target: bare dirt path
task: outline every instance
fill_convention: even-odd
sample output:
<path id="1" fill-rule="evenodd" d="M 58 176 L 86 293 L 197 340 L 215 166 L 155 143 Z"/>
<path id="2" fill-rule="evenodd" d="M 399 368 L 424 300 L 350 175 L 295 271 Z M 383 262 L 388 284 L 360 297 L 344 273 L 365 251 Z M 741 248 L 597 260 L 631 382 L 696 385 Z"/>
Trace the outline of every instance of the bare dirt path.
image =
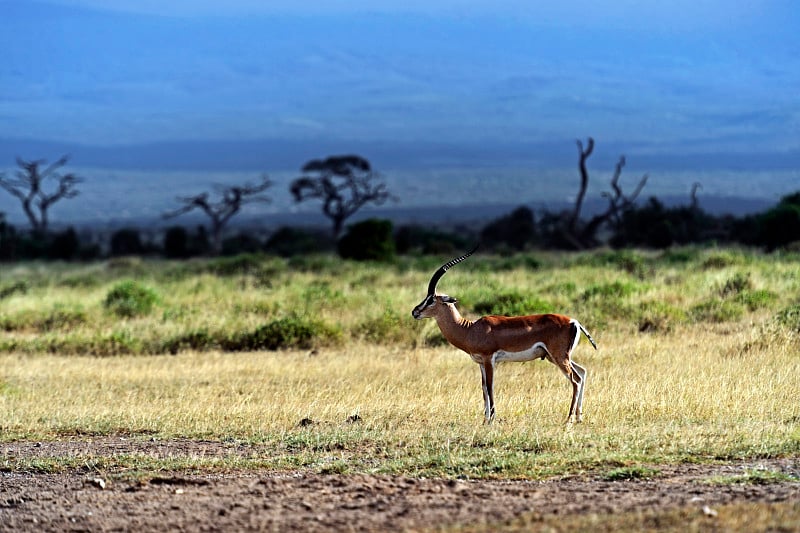
<path id="1" fill-rule="evenodd" d="M 717 465 L 656 466 L 660 473 L 655 479 L 644 481 L 606 481 L 591 475 L 544 482 L 516 481 L 471 481 L 363 475 L 326 475 L 253 471 L 198 475 L 187 475 L 171 472 L 142 481 L 104 479 L 87 472 L 36 474 L 2 471 L 2 465 L 14 458 L 69 456 L 103 457 L 118 454 L 142 454 L 156 456 L 209 455 L 238 449 L 235 444 L 189 441 L 139 442 L 105 437 L 91 442 L 21 443 L 0 444 L 0 531 L 245 531 L 249 530 L 268 531 L 378 531 L 419 530 L 461 526 L 500 525 L 521 516 L 549 518 L 555 515 L 618 513 L 628 511 L 692 507 L 699 513 L 730 502 L 773 502 L 800 501 L 800 483 L 782 482 L 765 484 L 709 483 L 711 477 L 740 475 L 758 468 L 797 476 L 800 471 L 800 458 Z"/>

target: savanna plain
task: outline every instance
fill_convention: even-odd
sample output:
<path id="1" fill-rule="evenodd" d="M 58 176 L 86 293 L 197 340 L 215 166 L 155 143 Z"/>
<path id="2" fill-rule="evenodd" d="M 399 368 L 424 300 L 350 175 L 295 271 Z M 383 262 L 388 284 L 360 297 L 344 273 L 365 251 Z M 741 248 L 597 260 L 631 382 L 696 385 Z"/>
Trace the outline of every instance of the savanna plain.
<path id="1" fill-rule="evenodd" d="M 414 321 L 409 311 L 423 299 L 431 273 L 449 257 L 400 257 L 391 263 L 356 263 L 321 254 L 288 259 L 256 255 L 182 261 L 124 258 L 92 263 L 21 263 L 1 265 L 0 277 L 0 530 L 442 530 L 447 531 L 800 530 L 800 255 L 733 248 L 678 248 L 660 252 L 602 250 L 583 253 L 478 254 L 448 271 L 437 290 L 458 298 L 464 316 L 560 312 L 579 319 L 599 344 L 596 352 L 584 338 L 572 356 L 588 370 L 583 424 L 565 424 L 572 389 L 553 365 L 543 361 L 501 364 L 495 376 L 496 422 L 484 425 L 479 369 L 468 356 L 445 343 L 433 320 Z"/>

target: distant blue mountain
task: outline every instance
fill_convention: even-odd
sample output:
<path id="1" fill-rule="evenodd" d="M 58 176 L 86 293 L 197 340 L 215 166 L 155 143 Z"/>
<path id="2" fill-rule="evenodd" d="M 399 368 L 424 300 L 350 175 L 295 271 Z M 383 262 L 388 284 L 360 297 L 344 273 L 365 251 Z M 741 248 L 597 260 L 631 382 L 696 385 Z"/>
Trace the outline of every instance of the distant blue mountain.
<path id="1" fill-rule="evenodd" d="M 356 153 L 369 159 L 377 169 L 386 168 L 408 170 L 422 169 L 483 167 L 500 168 L 525 166 L 533 169 L 572 168 L 577 164 L 578 154 L 575 141 L 566 139 L 548 142 L 408 142 L 321 140 L 286 140 L 282 139 L 154 142 L 141 144 L 100 146 L 56 141 L 12 139 L 0 139 L 0 169 L 14 166 L 15 158 L 52 160 L 69 153 L 74 164 L 86 167 L 132 170 L 171 171 L 246 171 L 261 172 L 298 170 L 307 160 L 335 154 Z M 626 155 L 629 166 L 646 172 L 671 171 L 747 170 L 755 171 L 800 170 L 800 150 L 780 152 L 722 153 L 638 153 L 617 143 L 606 144 L 599 141 L 590 161 L 592 167 L 612 169 L 620 155 Z"/>

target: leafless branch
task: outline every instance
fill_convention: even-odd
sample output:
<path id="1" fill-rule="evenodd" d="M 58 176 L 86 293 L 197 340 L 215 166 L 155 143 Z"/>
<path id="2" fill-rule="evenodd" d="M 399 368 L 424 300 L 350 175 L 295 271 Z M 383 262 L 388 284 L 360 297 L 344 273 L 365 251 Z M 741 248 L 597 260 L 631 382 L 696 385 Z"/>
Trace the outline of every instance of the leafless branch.
<path id="1" fill-rule="evenodd" d="M 48 209 L 59 200 L 73 198 L 79 194 L 76 186 L 84 180 L 72 173 L 60 174 L 59 169 L 67 164 L 69 156 L 63 156 L 42 170 L 41 166 L 46 164 L 45 160 L 26 161 L 17 156 L 16 161 L 19 168 L 13 178 L 0 174 L 0 187 L 20 200 L 23 209 L 30 222 L 32 231 L 37 234 L 45 234 L 48 227 Z M 45 183 L 48 179 L 57 183 L 54 191 L 49 193 L 45 189 Z"/>
<path id="2" fill-rule="evenodd" d="M 172 218 L 189 212 L 195 209 L 199 209 L 207 215 L 211 222 L 211 234 L 213 251 L 218 254 L 221 249 L 221 241 L 223 228 L 233 216 L 238 213 L 243 205 L 258 202 L 267 203 L 271 202 L 271 198 L 262 193 L 274 184 L 266 174 L 261 176 L 261 181 L 256 184 L 247 183 L 240 186 L 213 185 L 219 197 L 218 201 L 210 201 L 208 191 L 193 196 L 179 197 L 176 199 L 182 206 L 176 209 L 162 214 L 164 219 Z"/>

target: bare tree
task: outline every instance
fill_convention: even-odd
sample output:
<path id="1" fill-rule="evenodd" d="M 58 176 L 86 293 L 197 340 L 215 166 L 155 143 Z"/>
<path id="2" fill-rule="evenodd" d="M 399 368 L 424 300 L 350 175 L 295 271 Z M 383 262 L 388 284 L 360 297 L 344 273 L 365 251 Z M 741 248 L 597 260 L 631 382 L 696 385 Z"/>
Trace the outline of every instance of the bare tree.
<path id="1" fill-rule="evenodd" d="M 690 198 L 691 199 L 690 208 L 693 211 L 699 211 L 699 204 L 697 194 L 698 190 L 702 190 L 702 184 L 699 182 L 694 182 L 691 189 Z"/>
<path id="2" fill-rule="evenodd" d="M 381 205 L 392 198 L 380 174 L 372 170 L 369 161 L 357 155 L 346 155 L 342 156 L 332 156 L 322 160 L 311 160 L 304 165 L 301 170 L 309 175 L 304 175 L 294 180 L 290 186 L 290 191 L 297 203 L 310 199 L 321 199 L 323 212 L 332 222 L 334 239 L 340 235 L 344 221 L 351 216 L 367 203 Z"/>
<path id="3" fill-rule="evenodd" d="M 68 163 L 68 156 L 63 156 L 51 165 L 40 168 L 46 164 L 45 160 L 26 161 L 18 157 L 16 161 L 19 168 L 13 177 L 7 177 L 0 173 L 0 187 L 19 199 L 23 209 L 30 223 L 32 232 L 39 237 L 46 234 L 49 222 L 48 210 L 58 200 L 76 197 L 80 192 L 74 187 L 84 180 L 72 173 L 62 174 L 58 170 Z M 55 181 L 55 190 L 49 193 L 45 189 L 45 180 Z"/>
<path id="4" fill-rule="evenodd" d="M 646 184 L 648 176 L 643 176 L 631 194 L 625 194 L 619 183 L 622 170 L 626 163 L 625 155 L 620 156 L 610 183 L 612 191 L 602 193 L 603 197 L 607 198 L 609 203 L 606 210 L 594 216 L 584 224 L 580 224 L 580 213 L 585 196 L 589 181 L 589 175 L 585 163 L 594 150 L 594 139 L 589 137 L 585 149 L 580 140 L 577 141 L 579 152 L 579 169 L 581 177 L 581 184 L 572 213 L 568 217 L 566 227 L 565 237 L 575 248 L 582 249 L 597 244 L 597 231 L 605 224 L 621 224 L 621 213 L 634 205 L 637 198 Z"/>
<path id="5" fill-rule="evenodd" d="M 260 182 L 256 184 L 247 183 L 241 186 L 226 186 L 218 185 L 214 186 L 220 197 L 218 201 L 210 201 L 208 191 L 194 196 L 176 198 L 183 206 L 175 210 L 164 214 L 163 218 L 172 218 L 196 209 L 202 210 L 209 218 L 211 222 L 210 234 L 212 251 L 216 254 L 220 254 L 222 247 L 222 233 L 229 220 L 247 203 L 261 202 L 268 203 L 272 199 L 262 193 L 273 185 L 267 175 L 263 175 Z"/>
<path id="6" fill-rule="evenodd" d="M 581 185 L 575 202 L 575 206 L 568 222 L 568 229 L 570 234 L 575 235 L 577 232 L 577 225 L 579 221 L 580 214 L 588 185 L 589 177 L 586 165 L 586 161 L 592 153 L 594 148 L 594 139 L 589 137 L 587 141 L 587 145 L 585 149 L 581 141 L 577 140 L 579 155 L 579 170 L 581 178 Z"/>

